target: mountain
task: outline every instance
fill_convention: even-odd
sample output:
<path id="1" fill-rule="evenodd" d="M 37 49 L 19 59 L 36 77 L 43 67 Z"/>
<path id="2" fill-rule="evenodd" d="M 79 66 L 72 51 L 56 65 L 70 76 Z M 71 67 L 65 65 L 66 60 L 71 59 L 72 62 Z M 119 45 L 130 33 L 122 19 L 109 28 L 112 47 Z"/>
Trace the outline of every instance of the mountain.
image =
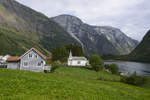
<path id="1" fill-rule="evenodd" d="M 0 55 L 10 54 L 13 55 L 20 55 L 25 51 L 35 45 L 36 45 L 40 48 L 46 53 L 49 54 L 49 51 L 58 46 L 66 45 L 67 44 L 71 44 L 69 43 L 80 45 L 80 43 L 75 39 L 67 32 L 55 22 L 44 15 L 29 8 L 19 3 L 14 0 L 0 0 Z"/>
<path id="2" fill-rule="evenodd" d="M 123 55 L 128 54 L 137 46 L 138 42 L 139 41 L 134 40 L 127 36 L 122 32 L 118 29 L 113 27 L 107 26 L 95 26 L 89 25 L 83 22 L 78 18 L 74 16 L 68 15 L 59 15 L 61 16 L 57 16 L 50 19 L 52 19 L 56 22 L 61 26 L 68 32 L 70 33 L 70 35 L 80 42 L 84 48 L 85 52 L 87 52 L 91 54 L 96 53 L 98 53 L 102 55 L 112 54 L 113 55 Z"/>
<path id="3" fill-rule="evenodd" d="M 137 46 L 129 56 L 131 60 L 139 61 L 144 62 L 149 62 L 150 64 L 150 29 L 144 37 L 140 44 Z"/>

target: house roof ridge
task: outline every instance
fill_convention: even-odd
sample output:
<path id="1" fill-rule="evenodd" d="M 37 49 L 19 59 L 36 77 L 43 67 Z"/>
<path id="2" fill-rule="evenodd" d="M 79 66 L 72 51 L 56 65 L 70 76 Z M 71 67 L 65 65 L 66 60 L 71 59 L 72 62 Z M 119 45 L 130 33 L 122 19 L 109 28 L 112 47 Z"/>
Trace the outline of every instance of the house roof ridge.
<path id="1" fill-rule="evenodd" d="M 36 48 L 38 47 L 33 47 L 27 51 L 21 56 L 19 57 L 21 58 L 29 52 L 29 51 L 34 50 L 39 54 L 42 58 L 47 59 L 47 55 L 46 57 L 41 51 Z"/>
<path id="2" fill-rule="evenodd" d="M 33 47 L 30 49 L 35 49 L 33 50 L 37 51 L 37 53 L 45 59 L 48 57 L 44 55 L 41 51 L 36 48 L 38 47 Z"/>
<path id="3" fill-rule="evenodd" d="M 71 59 L 76 60 L 87 60 L 87 58 L 86 57 L 82 57 L 75 56 L 71 57 Z"/>

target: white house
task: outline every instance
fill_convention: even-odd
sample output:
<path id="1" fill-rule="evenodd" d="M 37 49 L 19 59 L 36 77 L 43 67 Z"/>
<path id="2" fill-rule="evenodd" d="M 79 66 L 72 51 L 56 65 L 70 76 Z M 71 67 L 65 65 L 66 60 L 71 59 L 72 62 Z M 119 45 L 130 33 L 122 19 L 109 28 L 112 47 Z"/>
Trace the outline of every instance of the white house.
<path id="1" fill-rule="evenodd" d="M 0 62 L 2 62 L 2 60 L 3 56 L 0 56 Z"/>
<path id="2" fill-rule="evenodd" d="M 6 62 L 9 57 L 12 57 L 9 55 L 4 55 L 6 56 L 2 57 L 2 62 Z"/>
<path id="3" fill-rule="evenodd" d="M 83 67 L 89 65 L 89 60 L 88 62 L 87 58 L 83 57 L 78 57 L 74 56 L 73 58 L 71 51 L 70 50 L 70 54 L 68 60 L 68 66 L 80 66 L 78 67 L 82 66 Z"/>
<path id="4" fill-rule="evenodd" d="M 50 70 L 50 66 L 46 66 L 47 57 L 38 50 L 38 49 L 34 47 L 32 48 L 25 53 L 20 57 L 9 57 L 7 60 L 7 68 L 15 69 L 26 70 L 34 71 L 38 72 L 42 72 L 46 70 Z"/>

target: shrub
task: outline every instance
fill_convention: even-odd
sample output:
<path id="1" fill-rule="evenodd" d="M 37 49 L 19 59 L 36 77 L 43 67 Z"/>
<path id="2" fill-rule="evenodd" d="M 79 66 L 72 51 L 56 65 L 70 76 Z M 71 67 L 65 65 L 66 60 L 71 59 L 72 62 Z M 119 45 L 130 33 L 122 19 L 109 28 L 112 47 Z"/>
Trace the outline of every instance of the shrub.
<path id="1" fill-rule="evenodd" d="M 121 78 L 121 82 L 122 82 L 133 85 L 140 86 L 146 83 L 147 81 L 147 79 L 143 76 L 137 76 L 136 73 L 135 71 L 135 73 L 129 76 L 124 76 Z"/>
<path id="2" fill-rule="evenodd" d="M 51 65 L 53 63 L 48 61 L 47 60 L 46 65 Z"/>
<path id="3" fill-rule="evenodd" d="M 110 64 L 112 65 L 105 65 L 105 68 L 109 70 L 109 72 L 110 70 L 112 74 L 119 74 L 119 69 L 118 65 L 114 64 Z"/>
<path id="4" fill-rule="evenodd" d="M 100 56 L 98 55 L 93 55 L 92 57 L 91 55 L 90 62 L 91 65 L 93 70 L 98 71 L 103 69 L 104 67 L 104 63 Z"/>
<path id="5" fill-rule="evenodd" d="M 53 63 L 51 68 L 51 72 L 54 72 L 58 67 L 59 69 L 60 65 L 56 63 Z"/>

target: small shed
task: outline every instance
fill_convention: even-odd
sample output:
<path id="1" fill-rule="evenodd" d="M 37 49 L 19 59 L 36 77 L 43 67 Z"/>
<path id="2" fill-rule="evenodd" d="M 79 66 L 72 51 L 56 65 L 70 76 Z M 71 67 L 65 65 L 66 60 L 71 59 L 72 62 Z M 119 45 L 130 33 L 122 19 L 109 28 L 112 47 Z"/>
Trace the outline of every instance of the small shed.
<path id="1" fill-rule="evenodd" d="M 8 62 L 7 67 L 7 68 L 14 69 L 20 69 L 20 58 L 18 57 L 9 57 L 7 60 L 7 64 Z"/>

